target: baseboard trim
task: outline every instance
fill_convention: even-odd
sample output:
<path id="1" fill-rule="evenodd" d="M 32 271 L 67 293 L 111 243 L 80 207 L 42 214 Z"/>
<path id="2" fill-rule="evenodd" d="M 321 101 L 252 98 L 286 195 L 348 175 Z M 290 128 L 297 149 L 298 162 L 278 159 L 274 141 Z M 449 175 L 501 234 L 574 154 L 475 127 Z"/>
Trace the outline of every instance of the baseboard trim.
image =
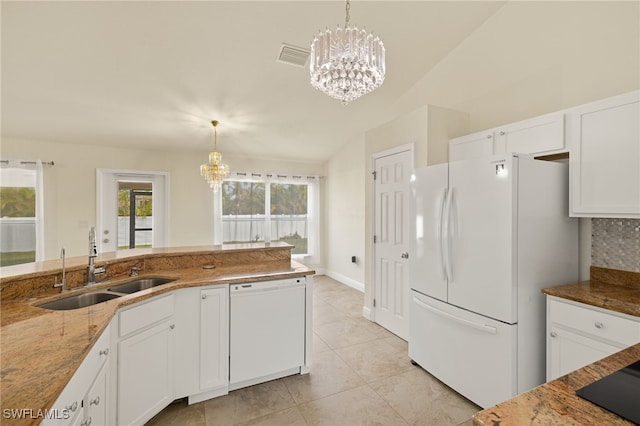
<path id="1" fill-rule="evenodd" d="M 358 281 L 354 280 L 339 273 L 332 271 L 328 270 L 324 270 L 324 275 L 328 276 L 346 285 L 359 291 L 364 293 L 365 289 L 364 284 Z"/>
<path id="2" fill-rule="evenodd" d="M 371 313 L 371 308 L 367 307 L 368 306 L 363 306 L 362 313 L 363 317 L 370 321 L 373 321 Z"/>

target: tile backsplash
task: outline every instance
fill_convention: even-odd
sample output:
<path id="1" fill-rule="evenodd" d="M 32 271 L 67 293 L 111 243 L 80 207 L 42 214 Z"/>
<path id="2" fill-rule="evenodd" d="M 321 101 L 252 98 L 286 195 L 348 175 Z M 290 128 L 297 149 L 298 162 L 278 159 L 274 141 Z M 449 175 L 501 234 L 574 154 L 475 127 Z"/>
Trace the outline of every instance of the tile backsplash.
<path id="1" fill-rule="evenodd" d="M 592 218 L 592 239 L 591 262 L 592 266 L 597 266 L 614 269 L 636 272 L 640 272 L 640 219 L 626 219 Z"/>

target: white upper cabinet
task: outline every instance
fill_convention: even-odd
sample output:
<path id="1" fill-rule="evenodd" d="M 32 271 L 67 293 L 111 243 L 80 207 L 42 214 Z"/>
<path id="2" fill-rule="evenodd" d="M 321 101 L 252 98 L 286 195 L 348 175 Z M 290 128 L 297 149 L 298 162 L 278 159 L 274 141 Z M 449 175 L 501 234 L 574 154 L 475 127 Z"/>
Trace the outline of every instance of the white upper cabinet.
<path id="1" fill-rule="evenodd" d="M 571 110 L 568 117 L 568 124 L 570 147 L 571 216 L 584 217 L 615 217 L 640 218 L 640 91 L 635 91 L 577 107 Z"/>
<path id="2" fill-rule="evenodd" d="M 467 135 L 449 140 L 449 161 L 467 160 L 468 159 L 480 158 L 493 155 L 494 151 L 494 138 L 493 131 L 489 130 Z"/>
<path id="3" fill-rule="evenodd" d="M 557 112 L 505 125 L 495 128 L 449 140 L 449 161 L 454 161 L 478 158 L 505 153 L 517 153 L 535 155 L 548 155 L 567 151 L 565 140 L 565 112 Z"/>
<path id="4" fill-rule="evenodd" d="M 498 154 L 507 152 L 540 155 L 550 154 L 565 150 L 565 140 L 564 113 L 560 112 L 545 115 L 499 127 L 494 130 L 494 154 Z"/>

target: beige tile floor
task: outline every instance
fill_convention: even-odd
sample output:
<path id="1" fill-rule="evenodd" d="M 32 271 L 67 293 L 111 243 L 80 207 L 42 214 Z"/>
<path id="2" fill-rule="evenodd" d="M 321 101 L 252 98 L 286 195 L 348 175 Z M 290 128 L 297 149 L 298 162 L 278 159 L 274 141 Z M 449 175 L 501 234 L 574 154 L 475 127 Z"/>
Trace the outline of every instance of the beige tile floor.
<path id="1" fill-rule="evenodd" d="M 471 417 L 479 408 L 444 385 L 422 369 L 411 364 L 407 352 L 407 343 L 390 332 L 362 317 L 363 294 L 325 276 L 316 276 L 314 280 L 313 327 L 313 355 L 311 372 L 307 375 L 296 375 L 234 391 L 225 396 L 189 406 L 185 400 L 176 401 L 148 422 L 148 425 L 256 425 L 293 426 L 320 425 L 334 426 L 343 425 L 471 425 Z"/>

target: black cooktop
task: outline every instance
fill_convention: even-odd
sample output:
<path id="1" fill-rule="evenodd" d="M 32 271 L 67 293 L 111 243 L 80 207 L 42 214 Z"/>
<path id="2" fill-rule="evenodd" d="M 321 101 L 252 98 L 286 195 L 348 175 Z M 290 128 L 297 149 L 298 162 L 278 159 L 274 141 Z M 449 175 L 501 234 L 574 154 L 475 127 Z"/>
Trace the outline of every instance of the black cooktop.
<path id="1" fill-rule="evenodd" d="M 637 424 L 640 424 L 640 360 L 599 380 L 576 391 L 577 395 L 594 403 L 624 418 Z"/>

